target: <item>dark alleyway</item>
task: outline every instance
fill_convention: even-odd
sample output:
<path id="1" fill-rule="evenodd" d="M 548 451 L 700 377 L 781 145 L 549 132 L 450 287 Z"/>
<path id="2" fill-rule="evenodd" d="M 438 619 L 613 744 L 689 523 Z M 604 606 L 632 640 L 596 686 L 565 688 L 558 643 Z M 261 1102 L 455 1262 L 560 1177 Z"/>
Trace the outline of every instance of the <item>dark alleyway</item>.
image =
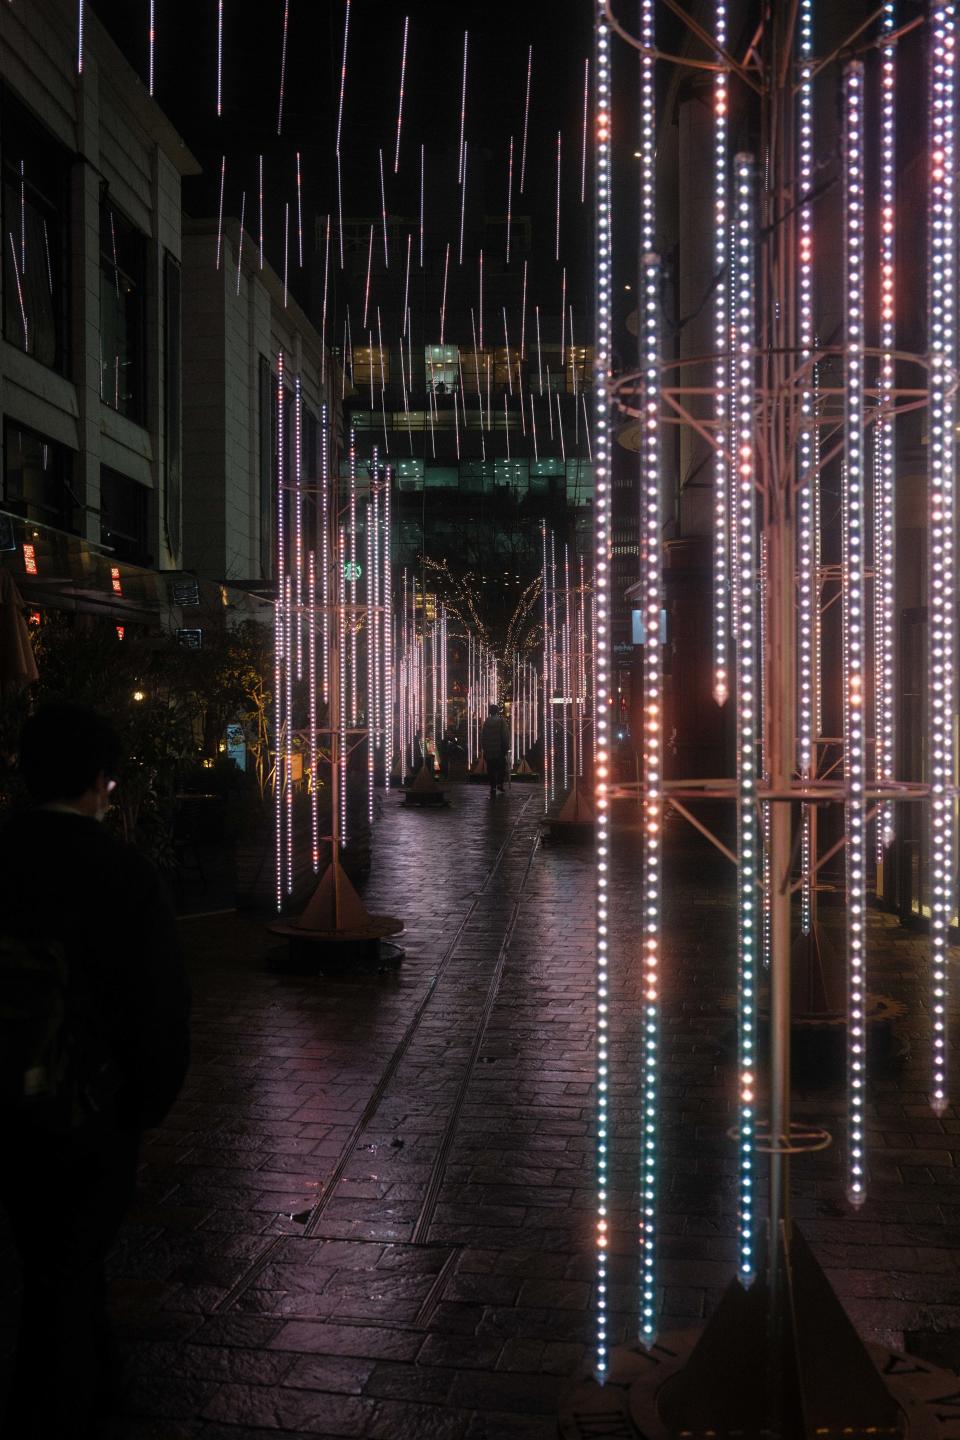
<path id="1" fill-rule="evenodd" d="M 458 786 L 445 812 L 405 811 L 395 795 L 385 798 L 367 904 L 404 917 L 406 958 L 399 971 L 314 979 L 268 964 L 263 921 L 223 914 L 184 922 L 195 991 L 194 1067 L 179 1104 L 147 1149 L 139 1199 L 110 1268 L 126 1363 L 122 1397 L 102 1433 L 113 1440 L 249 1439 L 273 1434 L 507 1440 L 555 1435 L 559 1397 L 588 1359 L 592 1325 L 592 860 L 589 848 L 539 846 L 540 791 L 518 787 L 492 807 L 484 789 Z M 950 1365 L 960 1364 L 960 1121 L 927 1110 L 921 940 L 876 914 L 871 917 L 873 988 L 909 1003 L 910 1058 L 871 1078 L 871 1197 L 856 1216 L 844 1201 L 841 1143 L 796 1166 L 794 1211 L 863 1334 Z M 675 1328 L 709 1313 L 733 1270 L 735 1203 L 731 1125 L 731 875 L 693 832 L 673 821 L 663 1041 L 662 1265 L 664 1328 Z M 636 1327 L 630 1195 L 635 1158 L 635 982 L 628 966 L 639 904 L 633 838 L 627 834 L 616 855 L 614 1166 L 619 1187 L 613 1269 L 614 1336 L 632 1336 Z M 799 1116 L 842 1132 L 843 1094 L 827 1088 L 799 1097 Z"/>

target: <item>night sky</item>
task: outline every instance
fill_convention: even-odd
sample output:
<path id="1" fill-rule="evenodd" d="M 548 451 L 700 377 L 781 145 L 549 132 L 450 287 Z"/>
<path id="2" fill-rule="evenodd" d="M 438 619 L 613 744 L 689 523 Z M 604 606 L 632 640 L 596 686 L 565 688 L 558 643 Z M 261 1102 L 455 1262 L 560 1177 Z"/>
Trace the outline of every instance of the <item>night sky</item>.
<path id="1" fill-rule="evenodd" d="M 534 0 L 530 3 L 352 0 L 341 145 L 344 217 L 380 218 L 379 148 L 383 147 L 388 214 L 418 219 L 421 146 L 426 146 L 426 249 L 441 260 L 448 240 L 457 259 L 460 200 L 458 169 L 464 31 L 469 31 L 466 119 L 468 220 L 464 264 L 451 269 L 451 303 L 457 285 L 474 286 L 479 219 L 506 213 L 509 140 L 514 135 L 513 213 L 531 218 L 530 296 L 558 310 L 561 268 L 567 266 L 569 299 L 581 313 L 588 307 L 592 227 L 590 150 L 585 203 L 581 204 L 584 62 L 592 53 L 593 6 L 585 0 Z M 278 272 L 283 266 L 283 207 L 289 202 L 293 227 L 296 211 L 296 151 L 301 152 L 305 252 L 313 242 L 311 216 L 337 212 L 335 147 L 346 0 L 224 0 L 223 115 L 216 116 L 217 0 L 157 0 L 155 96 L 204 167 L 204 178 L 185 185 L 185 207 L 191 215 L 217 214 L 221 156 L 227 155 L 226 212 L 238 215 L 242 190 L 247 192 L 247 228 L 255 234 L 258 155 L 264 155 L 266 255 Z M 145 82 L 148 71 L 148 0 L 94 0 L 92 6 Z M 393 171 L 404 19 L 410 17 L 399 173 Z M 518 194 L 529 45 L 533 46 L 525 194 Z M 555 259 L 557 130 L 562 135 L 560 260 Z M 285 8 L 288 18 L 282 133 L 277 136 Z M 303 299 L 307 285 L 291 263 L 291 290 Z"/>

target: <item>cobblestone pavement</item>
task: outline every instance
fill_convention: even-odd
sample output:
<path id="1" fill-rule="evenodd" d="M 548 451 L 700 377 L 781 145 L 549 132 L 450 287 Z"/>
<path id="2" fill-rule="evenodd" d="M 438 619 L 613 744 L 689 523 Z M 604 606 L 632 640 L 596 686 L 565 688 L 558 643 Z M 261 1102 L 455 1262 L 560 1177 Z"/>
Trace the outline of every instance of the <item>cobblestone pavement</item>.
<path id="1" fill-rule="evenodd" d="M 111 1440 L 250 1440 L 278 1435 L 430 1440 L 527 1440 L 554 1435 L 560 1397 L 589 1360 L 592 1319 L 592 1202 L 593 869 L 590 847 L 537 845 L 540 791 L 517 787 L 492 805 L 484 789 L 460 785 L 447 811 L 405 811 L 396 796 L 385 797 L 367 905 L 405 918 L 405 961 L 396 971 L 320 977 L 292 974 L 268 944 L 262 921 L 224 914 L 184 922 L 195 988 L 195 1059 L 182 1099 L 146 1148 L 139 1198 L 110 1266 L 126 1362 L 123 1395 L 102 1433 Z M 871 989 L 907 1002 L 905 1059 L 874 1067 L 869 1086 L 871 1196 L 856 1215 L 843 1198 L 843 1093 L 827 1085 L 797 1094 L 797 1118 L 831 1128 L 840 1143 L 795 1165 L 793 1210 L 863 1336 L 960 1366 L 960 1124 L 953 1109 L 939 1119 L 926 1107 L 924 941 L 878 913 L 870 916 Z M 735 1180 L 731 1140 L 733 1032 L 732 868 L 678 820 L 669 827 L 660 1222 L 663 1325 L 672 1329 L 708 1315 L 734 1270 Z M 636 827 L 617 844 L 611 876 L 615 899 L 613 1009 L 613 1337 L 635 1335 L 634 1173 L 637 1147 Z"/>

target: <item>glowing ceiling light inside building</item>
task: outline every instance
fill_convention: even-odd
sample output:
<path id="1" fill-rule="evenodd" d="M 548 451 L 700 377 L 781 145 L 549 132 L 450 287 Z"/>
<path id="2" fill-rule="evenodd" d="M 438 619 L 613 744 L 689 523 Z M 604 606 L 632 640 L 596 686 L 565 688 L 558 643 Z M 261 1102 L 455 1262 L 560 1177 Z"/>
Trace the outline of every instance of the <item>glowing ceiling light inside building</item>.
<path id="1" fill-rule="evenodd" d="M 756 995 L 759 936 L 757 886 L 760 841 L 757 816 L 757 747 L 759 735 L 758 685 L 759 667 L 755 577 L 757 562 L 756 509 L 756 447 L 754 425 L 756 402 L 756 319 L 754 234 L 755 230 L 754 159 L 741 153 L 735 160 L 734 232 L 735 440 L 736 550 L 737 764 L 739 788 L 738 945 L 739 994 L 738 1059 L 738 1170 L 739 1180 L 738 1277 L 748 1285 L 754 1276 L 756 1084 Z"/>
<path id="2" fill-rule="evenodd" d="M 714 698 L 720 706 L 726 702 L 729 692 L 728 662 L 730 585 L 728 548 L 730 479 L 728 394 L 730 329 L 729 304 L 729 287 L 722 278 L 716 287 L 714 309 L 714 350 L 714 529 L 713 552 L 714 620 Z M 714 269 L 721 278 L 726 273 L 728 238 L 727 189 L 728 112 L 729 100 L 728 76 L 724 70 L 717 70 L 714 80 Z M 715 0 L 714 32 L 718 46 L 726 44 L 726 0 Z"/>
<path id="3" fill-rule="evenodd" d="M 896 587 L 895 546 L 896 465 L 893 416 L 895 372 L 896 321 L 895 294 L 896 136 L 896 46 L 888 43 L 881 52 L 880 255 L 880 351 L 879 402 L 881 414 L 875 432 L 874 535 L 874 637 L 876 773 L 878 783 L 891 782 L 895 774 L 895 591 Z M 877 860 L 882 859 L 883 850 L 894 839 L 894 804 L 888 801 L 880 805 L 877 820 Z M 890 35 L 896 21 L 894 0 L 885 0 L 882 30 Z"/>
<path id="4" fill-rule="evenodd" d="M 932 1056 L 931 1099 L 937 1113 L 947 1104 L 947 1045 L 948 931 L 953 911 L 953 876 L 955 833 L 953 786 L 953 722 L 955 671 L 955 593 L 953 547 L 955 542 L 954 461 L 954 396 L 956 348 L 956 279 L 955 248 L 957 223 L 954 120 L 956 81 L 956 7 L 945 0 L 936 0 L 931 7 L 930 107 L 929 248 L 928 301 L 930 362 L 928 416 L 929 450 L 928 611 L 929 620 L 928 711 L 930 769 L 930 834 L 929 838 Z"/>
<path id="5" fill-rule="evenodd" d="M 866 893 L 865 796 L 865 674 L 864 447 L 864 76 L 862 64 L 853 62 L 844 76 L 844 127 L 845 435 L 845 462 L 843 468 L 843 667 L 844 759 L 846 802 L 846 883 L 848 986 L 847 1047 L 848 1055 L 848 1194 L 854 1205 L 864 1200 L 865 1017 L 866 951 L 865 910 Z"/>

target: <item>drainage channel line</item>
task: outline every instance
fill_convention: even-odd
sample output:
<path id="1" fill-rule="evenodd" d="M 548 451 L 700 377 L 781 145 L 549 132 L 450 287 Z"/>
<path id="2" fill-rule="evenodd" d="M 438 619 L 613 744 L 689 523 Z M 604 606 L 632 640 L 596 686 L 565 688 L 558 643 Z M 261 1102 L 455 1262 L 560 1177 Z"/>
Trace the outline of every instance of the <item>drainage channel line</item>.
<path id="1" fill-rule="evenodd" d="M 462 937 L 490 883 L 496 874 L 532 802 L 532 796 L 526 800 L 459 924 L 428 985 L 422 999 L 388 1061 L 368 1101 L 346 1141 L 327 1182 L 308 1213 L 301 1236 L 309 1238 L 313 1236 L 365 1129 L 376 1114 L 388 1086 L 409 1048 L 448 965 L 455 953 Z M 226 1310 L 250 1288 L 271 1262 L 275 1253 L 291 1235 L 284 1233 L 276 1236 L 213 1307 L 214 1313 Z M 536 848 L 535 841 L 530 863 Z"/>
<path id="2" fill-rule="evenodd" d="M 412 1233 L 412 1244 L 425 1244 L 433 1220 L 443 1182 L 450 1153 L 458 1128 L 461 1113 L 498 996 L 510 947 L 524 897 L 524 893 L 537 851 L 540 835 L 537 829 L 530 853 L 501 944 L 469 1056 L 433 1165 L 423 1205 Z"/>

